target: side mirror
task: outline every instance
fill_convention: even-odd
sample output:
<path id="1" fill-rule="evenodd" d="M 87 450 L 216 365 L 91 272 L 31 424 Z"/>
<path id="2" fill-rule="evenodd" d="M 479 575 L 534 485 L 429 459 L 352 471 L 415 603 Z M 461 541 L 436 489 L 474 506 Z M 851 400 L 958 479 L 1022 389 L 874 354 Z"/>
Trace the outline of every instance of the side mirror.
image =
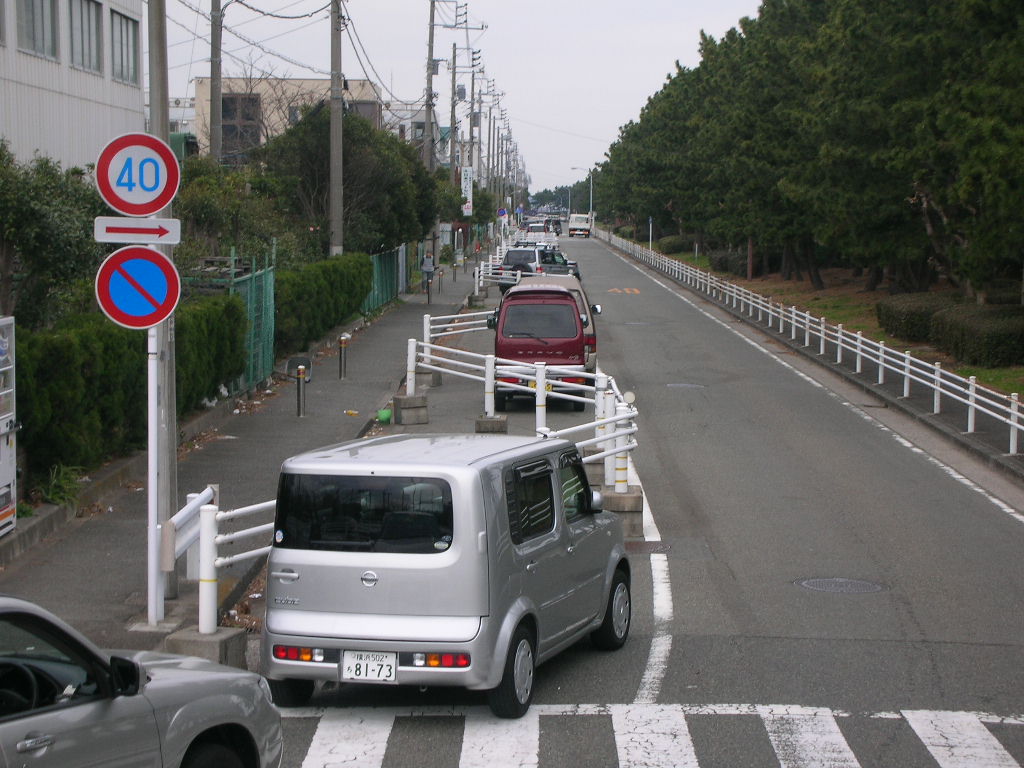
<path id="1" fill-rule="evenodd" d="M 580 318 L 582 322 L 582 326 L 586 329 L 589 325 L 589 319 L 586 314 L 581 313 Z"/>
<path id="2" fill-rule="evenodd" d="M 591 311 L 595 314 L 596 314 L 600 315 L 602 311 L 602 308 L 600 304 L 595 304 L 591 306 Z"/>
<path id="3" fill-rule="evenodd" d="M 497 325 L 497 318 L 496 314 L 493 314 L 486 319 L 486 325 L 488 329 L 495 330 Z"/>
<path id="4" fill-rule="evenodd" d="M 603 509 L 603 497 L 601 492 L 597 490 L 592 490 L 591 509 L 593 511 L 599 511 Z"/>
<path id="5" fill-rule="evenodd" d="M 135 662 L 121 657 L 113 656 L 110 660 L 110 666 L 113 692 L 115 696 L 135 696 L 140 690 L 141 670 Z"/>

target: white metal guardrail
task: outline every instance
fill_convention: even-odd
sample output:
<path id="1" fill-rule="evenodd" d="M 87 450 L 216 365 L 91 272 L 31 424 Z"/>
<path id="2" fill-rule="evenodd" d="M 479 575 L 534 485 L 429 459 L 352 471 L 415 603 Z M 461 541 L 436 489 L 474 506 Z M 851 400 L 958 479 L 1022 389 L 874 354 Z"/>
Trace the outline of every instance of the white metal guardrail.
<path id="1" fill-rule="evenodd" d="M 1008 429 L 1008 455 L 1019 456 L 1021 435 L 1024 430 L 1018 393 L 1006 395 L 978 385 L 974 376 L 965 378 L 942 369 L 941 364 L 918 360 L 908 351 L 901 352 L 890 348 L 883 342 L 865 338 L 861 332 L 852 333 L 844 329 L 842 324 L 834 325 L 794 307 L 788 307 L 694 267 L 602 230 L 595 230 L 598 237 L 681 283 L 718 301 L 782 334 L 788 332 L 791 340 L 801 342 L 806 347 L 818 346 L 818 355 L 834 354 L 836 364 L 843 364 L 848 355 L 856 373 L 861 375 L 865 362 L 875 367 L 877 385 L 884 385 L 888 376 L 902 381 L 902 397 L 909 398 L 914 385 L 923 387 L 932 392 L 932 414 L 942 413 L 943 400 L 948 398 L 966 407 L 965 433 L 974 434 L 979 413 L 984 414 Z"/>
<path id="2" fill-rule="evenodd" d="M 416 371 L 443 373 L 481 382 L 483 386 L 485 417 L 495 417 L 495 396 L 497 383 L 500 379 L 504 388 L 532 395 L 535 399 L 535 430 L 539 436 L 563 436 L 591 430 L 595 437 L 577 442 L 580 447 L 599 446 L 599 452 L 584 458 L 584 464 L 605 460 L 605 478 L 615 478 L 615 492 L 626 493 L 628 489 L 626 479 L 627 453 L 637 446 L 636 440 L 624 439 L 638 432 L 633 422 L 638 412 L 618 388 L 613 378 L 602 372 L 593 373 L 539 363 L 534 364 L 497 357 L 492 354 L 483 355 L 441 345 L 428 343 L 413 338 L 408 340 L 405 395 L 416 395 Z M 594 421 L 554 433 L 547 427 L 547 401 L 551 398 L 594 405 Z M 548 387 L 557 380 L 559 391 Z"/>
<path id="3" fill-rule="evenodd" d="M 218 547 L 246 538 L 270 534 L 274 526 L 272 522 L 228 533 L 220 533 L 220 525 L 226 522 L 272 511 L 275 507 L 276 499 L 228 511 L 220 511 L 217 502 L 217 488 L 211 485 L 200 494 L 190 494 L 186 505 L 173 516 L 161 529 L 161 571 L 173 572 L 177 560 L 183 553 L 189 552 L 188 578 L 199 580 L 199 633 L 214 634 L 217 626 L 218 596 L 218 569 L 269 554 L 270 545 L 227 556 L 218 556 Z"/>

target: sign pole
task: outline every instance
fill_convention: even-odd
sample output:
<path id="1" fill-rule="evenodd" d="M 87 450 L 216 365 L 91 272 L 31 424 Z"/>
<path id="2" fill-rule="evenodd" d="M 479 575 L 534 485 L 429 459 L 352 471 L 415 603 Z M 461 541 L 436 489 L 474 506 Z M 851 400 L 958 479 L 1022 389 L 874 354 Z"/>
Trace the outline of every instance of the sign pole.
<path id="1" fill-rule="evenodd" d="M 160 341 L 156 327 L 147 329 L 147 418 L 148 432 L 147 455 L 147 616 L 149 625 L 154 625 L 163 618 L 163 602 L 164 582 L 159 567 L 159 537 L 158 533 L 159 517 L 159 445 L 160 441 L 159 426 Z"/>

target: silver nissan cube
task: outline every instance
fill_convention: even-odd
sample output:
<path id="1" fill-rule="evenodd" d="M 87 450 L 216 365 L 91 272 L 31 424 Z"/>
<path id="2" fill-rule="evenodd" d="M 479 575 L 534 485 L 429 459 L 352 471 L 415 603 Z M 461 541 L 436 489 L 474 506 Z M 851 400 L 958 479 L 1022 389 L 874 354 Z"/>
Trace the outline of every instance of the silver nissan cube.
<path id="1" fill-rule="evenodd" d="M 601 510 L 601 494 L 590 489 L 576 445 L 559 439 L 470 434 L 466 435 L 395 435 L 340 444 L 294 456 L 283 463 L 278 492 L 273 546 L 269 557 L 261 665 L 278 706 L 300 706 L 310 700 L 316 680 L 387 685 L 455 686 L 488 691 L 490 707 L 498 717 L 520 718 L 531 705 L 535 667 L 587 635 L 599 649 L 616 650 L 626 642 L 631 618 L 630 571 L 619 517 Z"/>

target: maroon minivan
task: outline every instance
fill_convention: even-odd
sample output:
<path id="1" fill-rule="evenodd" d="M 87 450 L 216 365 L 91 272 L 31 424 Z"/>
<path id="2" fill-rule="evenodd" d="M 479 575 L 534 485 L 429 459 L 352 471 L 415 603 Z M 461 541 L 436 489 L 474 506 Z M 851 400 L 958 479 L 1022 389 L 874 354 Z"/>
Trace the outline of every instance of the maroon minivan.
<path id="1" fill-rule="evenodd" d="M 583 323 L 575 296 L 563 286 L 551 284 L 541 285 L 535 282 L 530 285 L 517 285 L 507 291 L 489 324 L 495 331 L 495 357 L 530 363 L 542 363 L 585 373 L 585 335 Z M 513 366 L 499 364 L 496 378 L 495 409 L 504 412 L 508 398 L 528 394 L 522 390 L 509 388 L 509 384 L 528 386 L 533 383 L 516 375 Z M 589 380 L 584 376 L 573 376 L 570 372 L 548 375 L 550 390 L 582 395 L 580 391 L 560 384 L 586 384 Z M 586 403 L 571 401 L 574 410 L 582 411 Z"/>

